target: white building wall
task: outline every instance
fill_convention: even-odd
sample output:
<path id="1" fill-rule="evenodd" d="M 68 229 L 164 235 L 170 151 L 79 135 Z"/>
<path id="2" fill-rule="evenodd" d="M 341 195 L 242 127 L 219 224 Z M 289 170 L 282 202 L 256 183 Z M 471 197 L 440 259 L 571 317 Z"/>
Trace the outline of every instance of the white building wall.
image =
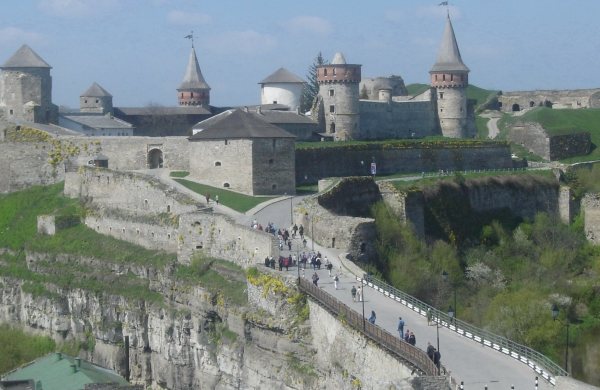
<path id="1" fill-rule="evenodd" d="M 271 84 L 266 84 L 261 87 L 261 104 L 271 104 L 275 103 L 289 106 L 291 111 L 295 111 L 300 105 L 300 100 L 303 88 L 303 84 L 299 83 L 275 83 Z"/>

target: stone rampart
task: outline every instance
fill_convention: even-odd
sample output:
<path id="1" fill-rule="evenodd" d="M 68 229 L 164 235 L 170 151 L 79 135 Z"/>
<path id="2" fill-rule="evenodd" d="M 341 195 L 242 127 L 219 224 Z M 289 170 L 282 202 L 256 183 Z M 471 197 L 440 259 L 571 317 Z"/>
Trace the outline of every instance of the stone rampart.
<path id="1" fill-rule="evenodd" d="M 551 136 L 550 139 L 550 161 L 559 160 L 579 156 L 588 155 L 591 150 L 591 136 L 589 132 L 584 132 L 580 133 Z"/>
<path id="2" fill-rule="evenodd" d="M 402 101 L 404 102 L 364 101 L 360 101 L 360 128 L 363 139 L 400 139 L 423 138 L 427 136 L 442 135 L 438 122 L 434 103 L 430 101 Z"/>
<path id="3" fill-rule="evenodd" d="M 169 213 L 176 215 L 198 210 L 199 204 L 192 198 L 179 192 L 173 188 L 163 184 L 156 178 L 138 173 L 114 171 L 106 169 L 82 167 L 78 172 L 68 173 L 65 182 L 65 196 L 80 197 L 113 209 L 118 209 L 122 213 L 128 213 L 138 215 L 148 215 L 164 213 Z"/>
<path id="4" fill-rule="evenodd" d="M 586 132 L 562 135 L 549 135 L 545 129 L 538 122 L 517 122 L 511 129 L 507 137 L 508 140 L 515 142 L 523 146 L 530 152 L 542 157 L 548 161 L 552 161 L 576 156 L 589 154 L 591 149 L 591 140 L 590 133 Z"/>
<path id="5" fill-rule="evenodd" d="M 42 234 L 53 235 L 60 231 L 76 225 L 80 222 L 80 218 L 78 216 L 72 215 L 57 216 L 51 215 L 39 215 L 37 218 L 37 230 L 38 234 Z"/>
<path id="6" fill-rule="evenodd" d="M 379 182 L 378 184 L 380 192 L 384 202 L 396 213 L 402 217 L 402 219 L 411 223 L 418 237 L 424 238 L 425 234 L 424 205 L 424 199 L 423 192 L 419 190 L 415 190 L 401 191 L 397 189 L 389 182 Z"/>
<path id="7" fill-rule="evenodd" d="M 322 178 L 333 177 L 362 176 L 370 174 L 370 165 L 374 157 L 377 164 L 377 175 L 387 175 L 403 173 L 410 173 L 433 172 L 443 169 L 451 170 L 496 169 L 513 168 L 508 142 L 501 141 L 495 142 L 474 140 L 472 141 L 435 142 L 380 143 L 376 144 L 350 145 L 334 145 L 330 147 L 322 147 L 302 148 L 296 150 L 296 185 L 315 183 Z"/>
<path id="8" fill-rule="evenodd" d="M 208 212 L 197 212 L 198 208 L 193 199 L 159 182 L 154 178 L 146 175 L 92 168 L 83 168 L 79 173 L 68 173 L 64 192 L 73 198 L 79 196 L 90 201 L 92 206 L 85 221 L 87 226 L 101 233 L 151 249 L 177 253 L 180 262 L 188 265 L 194 252 L 201 251 L 207 256 L 229 260 L 245 268 L 259 263 L 267 256 L 279 257 L 278 243 L 273 235 L 245 226 L 239 225 L 229 218 L 225 216 Z"/>
<path id="9" fill-rule="evenodd" d="M 598 107 L 597 103 L 593 100 L 593 96 L 599 92 L 599 89 L 583 89 L 581 90 L 543 90 L 525 91 L 505 92 L 498 96 L 502 111 L 509 112 L 517 111 L 540 106 L 549 106 L 555 108 L 571 108 L 573 109 Z"/>
<path id="10" fill-rule="evenodd" d="M 585 217 L 585 223 L 584 227 L 588 241 L 589 241 L 596 245 L 600 245 L 600 194 L 588 194 L 583 198 L 582 203 L 583 210 Z"/>

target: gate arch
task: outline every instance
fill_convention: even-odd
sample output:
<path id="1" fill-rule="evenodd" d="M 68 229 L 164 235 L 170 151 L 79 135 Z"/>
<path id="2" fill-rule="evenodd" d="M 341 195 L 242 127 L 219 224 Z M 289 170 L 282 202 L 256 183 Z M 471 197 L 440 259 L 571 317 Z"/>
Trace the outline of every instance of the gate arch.
<path id="1" fill-rule="evenodd" d="M 162 168 L 163 166 L 163 153 L 161 149 L 155 148 L 148 151 L 148 167 L 149 169 L 153 169 Z"/>

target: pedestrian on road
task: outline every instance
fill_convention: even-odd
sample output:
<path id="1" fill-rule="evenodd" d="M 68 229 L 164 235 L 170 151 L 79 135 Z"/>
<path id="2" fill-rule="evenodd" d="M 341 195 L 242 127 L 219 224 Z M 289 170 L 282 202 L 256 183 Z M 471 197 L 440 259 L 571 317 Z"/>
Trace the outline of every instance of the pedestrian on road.
<path id="1" fill-rule="evenodd" d="M 313 280 L 314 285 L 318 287 L 318 283 L 319 277 L 317 273 L 315 272 L 312 277 L 312 282 Z"/>
<path id="2" fill-rule="evenodd" d="M 404 336 L 404 339 L 407 343 L 409 340 L 410 334 L 410 330 L 409 332 L 408 328 Z"/>
<path id="3" fill-rule="evenodd" d="M 289 271 L 290 261 L 291 263 L 291 257 L 286 257 L 284 261 L 284 265 L 286 269 L 286 271 Z"/>
<path id="4" fill-rule="evenodd" d="M 432 361 L 434 360 L 434 355 L 435 349 L 428 341 L 427 351 L 426 349 L 427 354 Z"/>
<path id="5" fill-rule="evenodd" d="M 300 235 L 301 240 L 305 241 L 304 238 L 304 228 L 302 224 L 301 224 L 298 231 Z"/>
<path id="6" fill-rule="evenodd" d="M 404 327 L 405 323 L 402 318 L 403 317 L 399 317 L 399 320 L 397 329 L 399 333 L 401 339 L 403 339 L 404 335 Z"/>
<path id="7" fill-rule="evenodd" d="M 292 229 L 292 238 L 295 238 L 296 234 L 297 234 L 298 228 L 296 224 L 294 222 L 294 225 Z"/>
<path id="8" fill-rule="evenodd" d="M 363 299 L 363 293 L 362 288 L 360 285 L 357 290 L 358 301 L 361 302 Z"/>
<path id="9" fill-rule="evenodd" d="M 334 279 L 334 281 L 335 289 L 338 290 L 338 285 L 339 279 L 337 275 L 336 275 Z"/>
<path id="10" fill-rule="evenodd" d="M 307 240 L 305 239 L 302 240 L 304 248 L 306 248 L 307 242 Z"/>
<path id="11" fill-rule="evenodd" d="M 355 286 L 353 286 L 351 290 L 351 291 L 353 302 L 357 302 L 356 301 L 357 290 Z"/>
<path id="12" fill-rule="evenodd" d="M 278 264 L 279 266 L 279 271 L 282 271 L 283 265 L 283 260 L 281 256 L 280 255 Z"/>
<path id="13" fill-rule="evenodd" d="M 292 248 L 292 241 L 290 240 L 287 241 L 289 250 L 290 252 Z"/>
<path id="14" fill-rule="evenodd" d="M 270 263 L 271 269 L 275 269 L 275 261 L 273 257 L 271 255 L 270 259 Z"/>
<path id="15" fill-rule="evenodd" d="M 215 201 L 218 206 L 219 204 L 219 197 L 217 194 L 215 197 Z"/>
<path id="16" fill-rule="evenodd" d="M 408 343 L 414 346 L 415 346 L 416 342 L 416 339 L 413 333 L 414 332 L 410 332 L 409 339 L 408 338 Z"/>
<path id="17" fill-rule="evenodd" d="M 209 204 L 210 200 L 210 192 L 206 192 L 206 199 L 207 205 Z"/>
<path id="18" fill-rule="evenodd" d="M 326 269 L 328 270 L 330 278 L 332 275 L 333 264 L 331 263 L 327 260 Z"/>
<path id="19" fill-rule="evenodd" d="M 376 315 L 374 311 L 372 311 L 371 315 L 368 320 L 369 320 L 370 323 L 375 324 L 376 319 Z"/>
<path id="20" fill-rule="evenodd" d="M 434 348 L 433 359 L 432 359 L 435 365 L 437 366 L 439 372 L 440 367 L 441 355 L 439 351 L 436 351 L 438 350 Z"/>
<path id="21" fill-rule="evenodd" d="M 432 315 L 431 308 L 428 308 L 427 311 L 426 315 L 427 321 L 427 325 L 429 326 L 431 325 Z"/>

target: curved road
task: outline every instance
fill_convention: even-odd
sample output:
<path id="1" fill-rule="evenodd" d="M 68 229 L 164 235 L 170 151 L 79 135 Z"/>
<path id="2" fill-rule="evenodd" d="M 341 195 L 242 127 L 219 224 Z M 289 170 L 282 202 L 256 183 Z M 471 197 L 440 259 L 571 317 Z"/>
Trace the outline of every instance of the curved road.
<path id="1" fill-rule="evenodd" d="M 499 130 L 497 125 L 499 118 L 489 118 L 491 119 L 487 122 L 488 132 L 489 130 L 488 137 L 488 138 L 492 139 L 496 138 L 499 133 Z"/>
<path id="2" fill-rule="evenodd" d="M 439 347 L 442 363 L 459 382 L 463 380 L 467 389 L 484 389 L 485 385 L 490 390 L 509 390 L 513 385 L 515 390 L 526 389 L 534 389 L 536 373 L 527 366 L 508 356 L 459 335 L 445 328 L 439 328 Z M 403 305 L 370 288 L 366 288 L 364 293 L 364 311 L 367 318 L 372 310 L 377 314 L 377 325 L 394 335 L 398 334 L 397 329 L 398 317 L 402 316 L 405 322 L 405 330 L 411 330 L 416 336 L 416 346 L 425 350 L 429 341 L 435 347 L 437 343 L 436 327 L 427 325 L 425 318 Z M 360 284 L 348 269 L 354 269 L 356 274 L 364 273 L 357 266 L 343 259 L 341 250 L 320 247 L 316 242 L 313 247 L 329 258 L 334 266 L 333 276 L 341 270 L 339 289 L 335 290 L 333 280 L 325 269 L 315 271 L 309 268 L 303 271 L 293 268 L 286 272 L 291 277 L 298 275 L 308 278 L 315 272 L 320 275 L 319 287 L 358 312 L 362 312 L 363 306 L 362 302 L 353 302 L 350 291 L 353 285 L 358 287 Z M 260 205 L 246 214 L 240 214 L 224 206 L 211 204 L 217 212 L 231 216 L 240 224 L 249 225 L 255 217 L 262 225 L 272 221 L 277 227 L 289 227 L 291 223 L 291 206 L 301 202 L 304 196 L 280 198 Z M 143 172 L 156 176 L 162 181 L 203 202 L 205 197 L 188 190 L 169 178 L 168 171 L 159 169 Z M 299 239 L 293 240 L 292 253 L 309 252 L 313 243 L 308 239 L 307 248 L 303 248 Z M 554 388 L 540 377 L 539 382 L 539 390 L 549 390 Z M 284 250 L 283 255 L 289 255 L 290 251 Z"/>

